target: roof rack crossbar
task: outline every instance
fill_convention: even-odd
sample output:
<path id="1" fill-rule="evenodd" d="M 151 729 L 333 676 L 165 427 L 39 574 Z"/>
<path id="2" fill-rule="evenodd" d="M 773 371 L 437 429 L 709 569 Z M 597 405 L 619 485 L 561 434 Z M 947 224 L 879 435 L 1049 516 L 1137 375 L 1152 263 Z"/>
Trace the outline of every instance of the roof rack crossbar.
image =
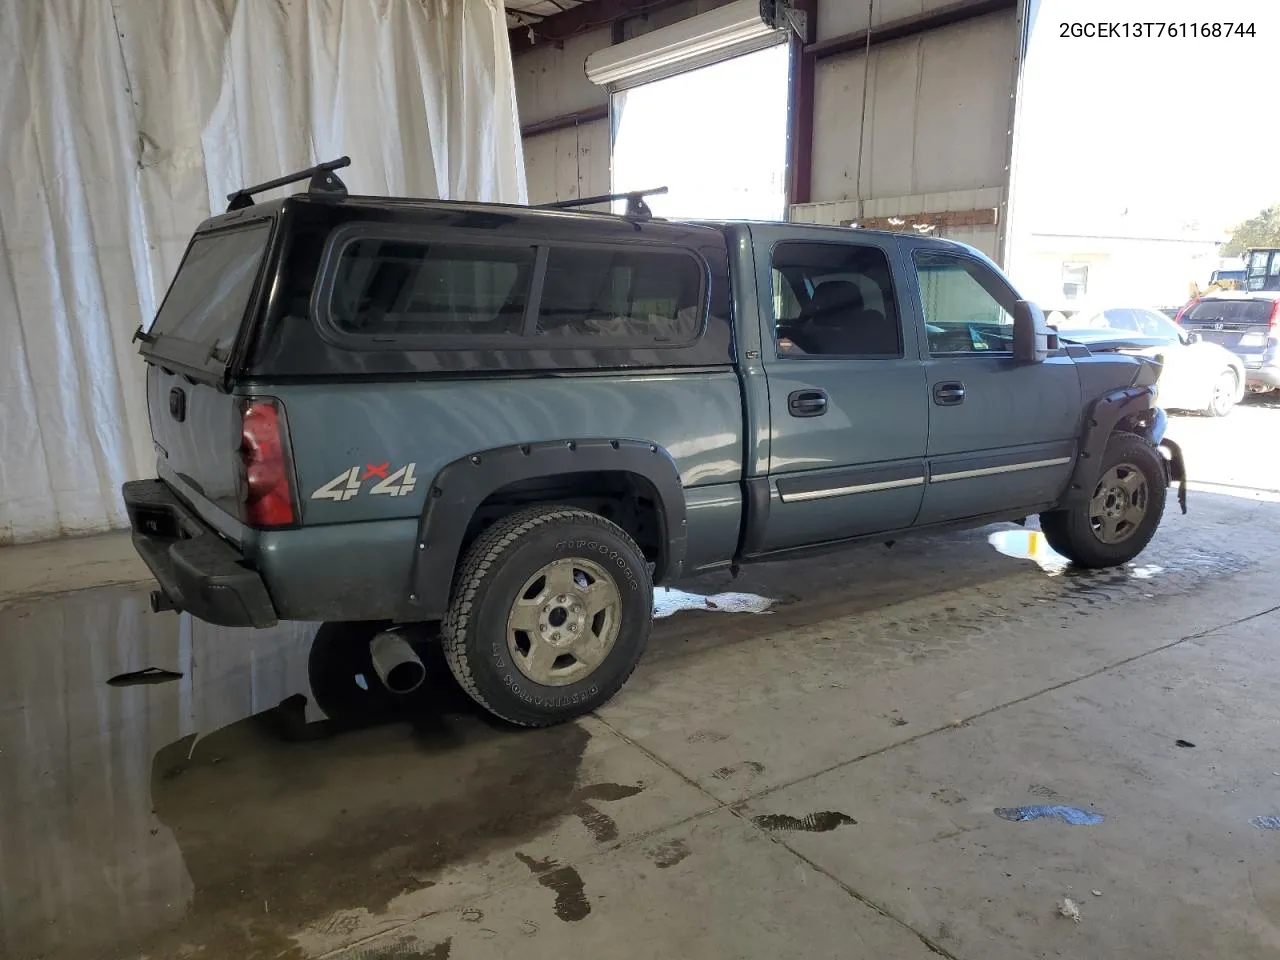
<path id="1" fill-rule="evenodd" d="M 650 219 L 654 215 L 643 198 L 650 196 L 668 194 L 668 187 L 657 188 L 559 201 L 538 205 L 537 209 L 569 209 L 623 200 L 627 201 L 625 216 L 644 219 Z"/>
<path id="2" fill-rule="evenodd" d="M 256 185 L 244 187 L 228 195 L 227 212 L 237 210 L 253 205 L 253 195 L 310 178 L 308 193 L 322 198 L 338 199 L 347 196 L 347 188 L 339 177 L 332 171 L 349 166 L 351 161 L 347 155 L 327 162 Z"/>

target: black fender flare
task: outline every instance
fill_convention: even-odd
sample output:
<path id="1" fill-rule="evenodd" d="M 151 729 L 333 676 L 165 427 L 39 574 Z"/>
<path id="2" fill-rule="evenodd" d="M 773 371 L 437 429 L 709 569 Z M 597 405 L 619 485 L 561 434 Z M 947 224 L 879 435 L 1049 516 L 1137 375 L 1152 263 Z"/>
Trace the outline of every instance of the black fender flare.
<path id="1" fill-rule="evenodd" d="M 1115 390 L 1101 397 L 1090 406 L 1084 419 L 1076 463 L 1061 505 L 1065 507 L 1077 505 L 1088 500 L 1097 483 L 1101 470 L 1101 459 L 1110 438 L 1116 431 L 1128 425 L 1131 432 L 1145 437 L 1155 446 L 1161 442 L 1163 429 L 1165 422 L 1163 412 L 1155 405 L 1155 386 L 1145 385 Z"/>
<path id="2" fill-rule="evenodd" d="M 503 487 L 520 481 L 578 473 L 619 472 L 635 475 L 648 483 L 659 507 L 661 553 L 655 572 L 655 580 L 679 578 L 686 553 L 687 518 L 684 491 L 677 465 L 664 447 L 648 441 L 629 439 L 576 439 L 513 445 L 479 451 L 446 464 L 434 477 L 419 521 L 404 620 L 441 620 L 447 611 L 456 566 L 460 562 L 463 539 L 476 511 L 483 501 Z"/>

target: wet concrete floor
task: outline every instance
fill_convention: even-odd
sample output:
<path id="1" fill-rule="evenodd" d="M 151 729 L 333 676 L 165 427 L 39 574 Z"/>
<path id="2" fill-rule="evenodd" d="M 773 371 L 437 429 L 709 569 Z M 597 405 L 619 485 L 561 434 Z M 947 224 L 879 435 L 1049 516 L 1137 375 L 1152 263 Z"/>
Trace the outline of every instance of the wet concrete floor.
<path id="1" fill-rule="evenodd" d="M 1276 479 L 1254 452 L 1259 431 L 1276 432 L 1280 410 L 1248 407 L 1225 421 L 1175 419 L 1194 471 L 1219 486 L 1193 494 L 1188 517 L 1171 507 L 1155 543 L 1128 569 L 1083 574 L 1055 562 L 1036 532 L 1009 525 L 761 568 L 680 585 L 692 593 L 750 592 L 778 601 L 769 614 L 681 611 L 659 622 L 647 658 L 622 694 L 593 718 L 547 731 L 511 731 L 474 710 L 433 658 L 429 685 L 408 699 L 382 695 L 359 650 L 313 646 L 314 625 L 295 624 L 256 634 L 148 612 L 144 584 L 62 591 L 124 575 L 111 540 L 39 548 L 53 575 L 27 573 L 27 599 L 0 600 L 0 956 L 7 958 L 203 958 L 762 957 L 1271 957 L 1280 952 L 1280 832 L 1255 825 L 1280 814 L 1280 691 Z M 1020 807 L 1077 809 L 1094 817 L 1009 815 Z M 1064 897 L 1078 904 L 1080 923 L 1058 915 Z M 0 550 L 0 582 L 15 567 Z"/>

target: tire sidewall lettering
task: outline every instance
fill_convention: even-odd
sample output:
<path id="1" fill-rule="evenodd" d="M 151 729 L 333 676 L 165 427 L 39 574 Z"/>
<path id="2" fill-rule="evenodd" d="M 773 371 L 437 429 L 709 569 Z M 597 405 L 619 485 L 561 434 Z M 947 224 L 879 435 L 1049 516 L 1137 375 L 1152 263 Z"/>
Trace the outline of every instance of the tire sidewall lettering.
<path id="1" fill-rule="evenodd" d="M 608 563 L 612 563 L 621 572 L 631 591 L 639 591 L 640 586 L 632 570 L 625 557 L 618 551 L 607 544 L 592 540 L 579 539 L 581 540 L 566 540 L 557 542 L 554 548 L 557 553 L 564 553 L 572 556 L 584 551 L 589 554 L 597 554 Z"/>
<path id="2" fill-rule="evenodd" d="M 593 683 L 584 690 L 569 692 L 556 696 L 536 695 L 511 673 L 506 673 L 503 678 L 504 685 L 523 702 L 532 706 L 553 708 L 574 706 L 591 700 L 599 694 L 599 687 Z"/>

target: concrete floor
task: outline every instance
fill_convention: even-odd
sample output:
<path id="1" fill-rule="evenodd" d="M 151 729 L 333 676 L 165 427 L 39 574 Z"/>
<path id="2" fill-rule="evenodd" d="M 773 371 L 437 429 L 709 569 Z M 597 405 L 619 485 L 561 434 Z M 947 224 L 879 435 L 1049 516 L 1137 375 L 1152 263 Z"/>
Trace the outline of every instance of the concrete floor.
<path id="1" fill-rule="evenodd" d="M 253 635 L 148 612 L 142 575 L 123 537 L 0 550 L 0 955 L 9 958 L 447 958 L 682 957 L 803 958 L 1274 957 L 1280 950 L 1280 834 L 1250 821 L 1280 814 L 1280 607 L 1275 529 L 1280 517 L 1280 472 L 1264 450 L 1280 432 L 1280 410 L 1253 403 L 1223 421 L 1175 419 L 1197 484 L 1187 517 L 1170 508 L 1157 540 L 1130 569 L 1087 574 L 1059 570 L 1032 532 L 1009 526 L 877 547 L 688 584 L 688 590 L 750 590 L 780 601 L 770 615 L 686 612 L 660 622 L 643 665 L 617 700 L 586 721 L 542 732 L 509 731 L 482 718 L 444 677 L 388 714 L 351 680 L 360 665 L 344 649 L 313 650 L 307 624 Z M 1036 804 L 1074 806 L 1104 818 L 1091 825 L 1004 819 L 993 811 Z M 1079 905 L 1078 924 L 1056 913 L 1065 896 Z M 124 677 L 149 666 L 182 674 Z"/>

